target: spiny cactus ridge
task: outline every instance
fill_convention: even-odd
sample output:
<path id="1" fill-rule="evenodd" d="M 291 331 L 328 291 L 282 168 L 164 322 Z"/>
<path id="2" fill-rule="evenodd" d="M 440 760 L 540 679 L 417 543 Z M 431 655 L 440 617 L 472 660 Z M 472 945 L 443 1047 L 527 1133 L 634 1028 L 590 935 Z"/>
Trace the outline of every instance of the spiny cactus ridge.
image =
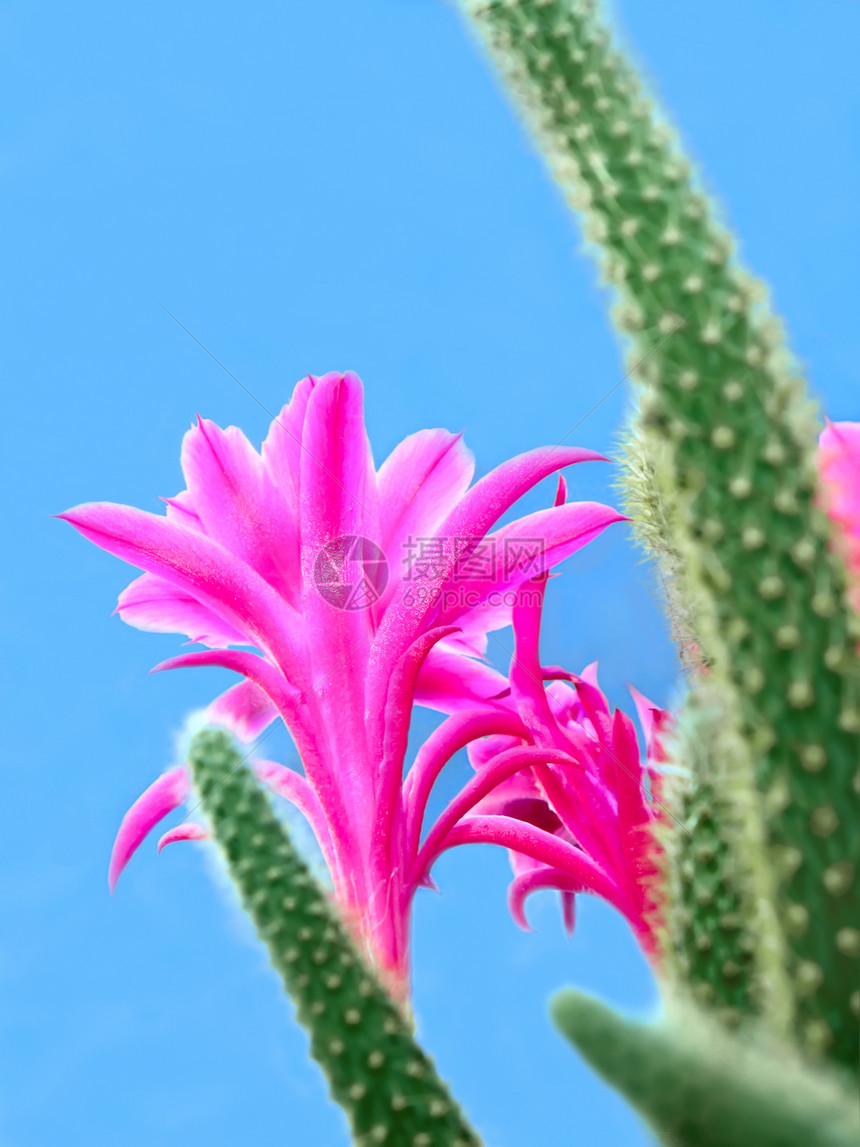
<path id="1" fill-rule="evenodd" d="M 730 1023 L 759 1010 L 758 970 L 754 956 L 758 942 L 753 931 L 752 881 L 741 867 L 743 859 L 730 845 L 729 822 L 734 821 L 735 833 L 742 831 L 735 790 L 723 795 L 719 780 L 747 762 L 735 758 L 743 753 L 744 744 L 726 735 L 721 711 L 704 708 L 697 692 L 688 698 L 671 748 L 673 760 L 684 760 L 687 771 L 668 777 L 665 796 L 679 821 L 669 823 L 664 833 L 666 854 L 664 878 L 668 883 L 665 893 L 662 965 L 669 976 L 689 985 L 695 998 L 705 1004 L 717 1004 L 723 1019 Z M 724 766 L 723 776 L 713 775 L 712 765 Z M 715 740 L 722 752 L 714 757 Z"/>
<path id="2" fill-rule="evenodd" d="M 605 280 L 619 292 L 614 321 L 632 344 L 633 376 L 639 386 L 640 422 L 661 447 L 654 497 L 672 534 L 672 552 L 683 568 L 680 596 L 687 600 L 710 671 L 730 697 L 754 763 L 758 818 L 766 854 L 752 862 L 772 869 L 798 1042 L 856 1070 L 858 1050 L 858 869 L 860 840 L 854 828 L 860 752 L 860 663 L 856 649 L 860 628 L 845 596 L 845 569 L 830 547 L 830 525 L 817 503 L 816 414 L 761 286 L 732 257 L 732 240 L 698 187 L 671 131 L 589 0 L 464 0 L 464 6 L 531 127 L 572 207 L 584 216 L 583 233 L 598 253 Z"/>
<path id="3" fill-rule="evenodd" d="M 434 1065 L 414 1040 L 411 1026 L 357 950 L 326 894 L 309 872 L 229 735 L 218 729 L 206 729 L 194 736 L 188 757 L 202 807 L 243 901 L 296 1007 L 299 1020 L 310 1033 L 312 1054 L 328 1078 L 332 1096 L 345 1109 L 357 1144 L 412 1147 L 479 1147 L 480 1142 L 437 1074 Z"/>

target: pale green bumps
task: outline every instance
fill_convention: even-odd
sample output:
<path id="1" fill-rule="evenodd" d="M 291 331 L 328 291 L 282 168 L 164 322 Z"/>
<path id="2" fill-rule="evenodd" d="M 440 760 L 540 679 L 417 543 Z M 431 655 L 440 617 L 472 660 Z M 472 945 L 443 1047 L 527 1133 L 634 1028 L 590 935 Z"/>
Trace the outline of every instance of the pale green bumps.
<path id="1" fill-rule="evenodd" d="M 479 1147 L 480 1142 L 412 1034 L 411 1027 L 356 949 L 326 894 L 309 873 L 263 793 L 227 733 L 209 728 L 195 735 L 188 758 L 202 805 L 244 903 L 297 1009 L 298 1018 L 310 1033 L 311 1051 L 327 1077 L 333 1097 L 346 1111 L 357 1145 L 389 1144 L 393 1147 Z"/>
<path id="2" fill-rule="evenodd" d="M 761 801 L 753 783 L 752 764 L 746 743 L 733 726 L 723 690 L 715 686 L 712 674 L 702 672 L 685 700 L 667 747 L 677 770 L 666 777 L 660 793 L 671 815 L 663 818 L 661 833 L 665 850 L 664 919 L 661 966 L 676 994 L 686 987 L 700 1004 L 706 1005 L 730 1027 L 763 1010 L 773 1035 L 786 1036 L 792 1017 L 793 996 L 785 976 L 784 939 L 773 910 L 773 876 L 762 840 Z"/>
<path id="3" fill-rule="evenodd" d="M 817 421 L 764 290 L 732 257 L 732 240 L 691 176 L 690 166 L 634 70 L 585 0 L 504 0 L 465 5 L 529 123 L 571 205 L 584 216 L 583 233 L 599 255 L 603 275 L 620 297 L 613 318 L 632 345 L 644 424 L 664 445 L 668 460 L 657 476 L 678 551 L 690 565 L 689 581 L 706 656 L 731 689 L 753 752 L 768 849 L 778 877 L 778 912 L 789 946 L 788 974 L 793 984 L 797 1035 L 802 1043 L 856 1069 L 859 1030 L 856 1006 L 860 944 L 856 872 L 860 857 L 854 782 L 860 758 L 860 663 L 856 654 L 857 621 L 845 599 L 845 570 L 828 549 L 829 523 L 815 505 Z"/>

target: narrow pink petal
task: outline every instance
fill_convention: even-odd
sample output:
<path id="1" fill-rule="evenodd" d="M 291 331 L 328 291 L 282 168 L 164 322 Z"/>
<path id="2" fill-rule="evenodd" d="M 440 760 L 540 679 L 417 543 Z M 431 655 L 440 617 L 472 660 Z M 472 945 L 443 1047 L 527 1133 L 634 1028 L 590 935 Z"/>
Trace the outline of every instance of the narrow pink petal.
<path id="1" fill-rule="evenodd" d="M 615 792 L 617 796 L 619 831 L 623 841 L 628 832 L 648 817 L 647 803 L 642 784 L 642 772 L 639 748 L 632 722 L 621 710 L 616 710 L 613 718 L 612 741 L 612 755 L 616 772 Z"/>
<path id="2" fill-rule="evenodd" d="M 540 865 L 516 876 L 508 888 L 508 904 L 510 912 L 518 926 L 525 931 L 532 931 L 526 918 L 524 908 L 526 899 L 534 892 L 545 889 L 561 890 L 565 926 L 568 936 L 572 934 L 575 926 L 574 903 L 574 894 L 586 890 L 585 886 L 563 869 Z"/>
<path id="3" fill-rule="evenodd" d="M 463 632 L 459 639 L 452 639 L 451 644 L 461 645 L 465 651 L 477 656 L 484 656 L 488 645 L 487 635 L 493 632 L 510 626 L 512 622 L 512 601 L 510 597 L 493 598 L 493 603 L 482 601 L 474 609 L 469 609 L 460 616 L 457 623 Z"/>
<path id="4" fill-rule="evenodd" d="M 658 763 L 666 760 L 666 753 L 663 741 L 666 732 L 671 723 L 671 713 L 651 702 L 648 698 L 632 685 L 628 685 L 628 690 L 632 697 L 645 738 L 647 756 L 650 763 Z"/>
<path id="5" fill-rule="evenodd" d="M 214 666 L 229 669 L 239 673 L 260 687 L 277 708 L 296 744 L 306 773 L 322 797 L 331 816 L 346 817 L 341 792 L 344 762 L 336 759 L 332 761 L 325 756 L 325 714 L 313 707 L 318 700 L 312 691 L 306 696 L 288 682 L 278 668 L 265 658 L 245 651 L 228 650 L 194 652 L 169 659 L 156 666 L 151 672 L 188 667 Z M 336 774 L 333 765 L 340 771 Z"/>
<path id="6" fill-rule="evenodd" d="M 202 419 L 185 434 L 182 449 L 182 465 L 188 488 L 189 498 L 207 534 L 245 562 L 297 607 L 300 599 L 299 533 L 296 503 L 276 486 L 261 457 L 237 427 L 222 429 L 209 420 Z"/>
<path id="7" fill-rule="evenodd" d="M 860 537 L 860 422 L 838 422 L 828 424 L 821 434 L 818 463 L 821 476 L 826 486 L 830 511 L 836 519 L 844 522 L 853 536 Z"/>
<path id="8" fill-rule="evenodd" d="M 226 690 L 207 707 L 207 719 L 211 724 L 227 726 L 241 741 L 248 742 L 255 740 L 278 716 L 278 710 L 266 692 L 252 681 L 244 680 Z"/>
<path id="9" fill-rule="evenodd" d="M 596 732 L 598 742 L 604 746 L 611 744 L 611 737 L 612 719 L 608 702 L 601 690 L 596 686 L 589 683 L 584 678 L 575 676 L 574 681 L 578 696 L 586 717 Z"/>
<path id="10" fill-rule="evenodd" d="M 448 761 L 459 751 L 478 738 L 493 735 L 506 735 L 529 740 L 529 736 L 517 715 L 505 711 L 471 710 L 457 713 L 446 720 L 430 735 L 419 750 L 404 785 L 404 799 L 407 817 L 407 855 L 414 856 L 417 852 L 427 803 L 434 784 Z"/>
<path id="11" fill-rule="evenodd" d="M 401 780 L 399 773 L 406 752 L 413 701 L 415 697 L 416 683 L 437 643 L 457 632 L 457 627 L 450 626 L 436 628 L 425 633 L 414 642 L 400 659 L 391 676 L 384 714 L 383 763 L 395 762 L 398 787 Z"/>
<path id="12" fill-rule="evenodd" d="M 211 835 L 208 829 L 202 824 L 195 822 L 183 822 L 164 833 L 158 841 L 157 850 L 159 854 L 165 846 L 172 843 L 182 841 L 199 841 L 211 839 Z"/>
<path id="13" fill-rule="evenodd" d="M 443 840 L 456 824 L 480 801 L 500 784 L 517 773 L 541 765 L 553 764 L 565 767 L 575 767 L 577 763 L 561 751 L 524 746 L 505 751 L 472 777 L 458 794 L 451 800 L 430 831 L 415 860 L 411 879 L 418 880 L 422 872 L 429 871 L 433 860 L 438 854 Z"/>
<path id="14" fill-rule="evenodd" d="M 598 453 L 578 448 L 556 446 L 530 451 L 504 463 L 474 485 L 446 516 L 436 529 L 436 534 L 447 541 L 449 548 L 466 539 L 482 539 L 501 516 L 524 494 L 548 475 L 567 466 L 584 461 L 606 459 Z M 380 705 L 384 695 L 387 670 L 392 658 L 403 652 L 425 624 L 445 624 L 486 600 L 486 596 L 472 595 L 470 605 L 460 594 L 461 607 L 454 611 L 455 599 L 439 609 L 437 594 L 448 578 L 444 563 L 437 576 L 422 586 L 428 596 L 420 600 L 403 592 L 397 593 L 381 620 L 374 641 L 367 695 L 370 709 Z M 435 621 L 425 622 L 430 613 L 435 614 Z M 558 507 L 555 512 L 564 512 L 565 507 Z"/>
<path id="15" fill-rule="evenodd" d="M 153 673 L 187 667 L 215 667 L 228 669 L 241 674 L 260 688 L 286 719 L 302 698 L 299 692 L 290 685 L 278 668 L 262 657 L 245 651 L 227 650 L 223 651 L 199 651 L 170 658 L 157 665 L 149 672 Z"/>
<path id="16" fill-rule="evenodd" d="M 470 764 L 476 771 L 486 766 L 503 751 L 523 744 L 523 740 L 519 736 L 497 735 L 488 735 L 472 741 L 467 745 L 467 754 Z"/>
<path id="17" fill-rule="evenodd" d="M 467 630 L 460 624 L 450 638 L 441 644 L 440 648 L 446 651 L 462 654 L 476 658 L 484 658 L 487 652 L 488 638 L 486 629 L 482 628 Z M 487 628 L 497 628 L 493 626 Z"/>
<path id="18" fill-rule="evenodd" d="M 463 654 L 436 647 L 428 655 L 418 675 L 415 692 L 415 702 L 425 707 L 449 714 L 458 711 L 477 708 L 485 704 L 500 708 L 510 708 L 506 705 L 495 705 L 492 700 L 507 688 L 507 679 L 499 672 L 484 662 Z"/>
<path id="19" fill-rule="evenodd" d="M 267 470 L 273 481 L 293 506 L 298 506 L 300 493 L 300 476 L 303 434 L 308 403 L 316 381 L 312 376 L 307 376 L 296 384 L 290 400 L 273 421 L 261 449 L 261 455 Z"/>
<path id="20" fill-rule="evenodd" d="M 849 598 L 856 609 L 860 612 L 860 422 L 829 423 L 821 435 L 818 464 L 821 481 L 821 501 L 829 516 L 836 526 L 833 541 L 834 547 L 847 565 Z"/>
<path id="21" fill-rule="evenodd" d="M 166 517 L 170 520 L 205 533 L 205 527 L 194 505 L 193 499 L 188 490 L 181 490 L 176 496 L 160 499 L 166 503 Z"/>
<path id="22" fill-rule="evenodd" d="M 300 457 L 302 538 L 305 572 L 311 569 L 320 547 L 343 535 L 368 536 L 379 545 L 380 536 L 377 509 L 376 477 L 364 423 L 362 383 L 354 372 L 326 374 L 317 380 L 308 400 L 303 432 L 303 449 Z"/>
<path id="23" fill-rule="evenodd" d="M 503 527 L 487 539 L 496 549 L 499 559 L 495 577 L 467 578 L 456 571 L 442 584 L 437 624 L 453 624 L 466 611 L 474 608 L 484 601 L 506 600 L 506 594 L 510 593 L 512 603 L 516 587 L 569 557 L 598 536 L 611 524 L 626 520 L 618 511 L 598 503 L 578 502 L 542 510 L 515 521 Z"/>
<path id="24" fill-rule="evenodd" d="M 466 816 L 448 833 L 437 854 L 456 846 L 469 843 L 485 843 L 496 844 L 522 854 L 553 868 L 559 868 L 571 879 L 625 911 L 626 902 L 610 876 L 585 852 L 564 840 L 530 824 L 505 816 Z"/>
<path id="25" fill-rule="evenodd" d="M 382 723 L 382 746 L 379 782 L 376 797 L 375 822 L 372 849 L 372 862 L 390 870 L 395 863 L 391 855 L 392 845 L 397 834 L 395 822 L 400 803 L 403 764 L 407 748 L 416 681 L 428 655 L 436 643 L 455 631 L 455 627 L 443 627 L 432 630 L 418 638 L 400 659 L 391 676 Z"/>
<path id="26" fill-rule="evenodd" d="M 306 819 L 322 851 L 327 864 L 333 876 L 337 876 L 336 854 L 329 825 L 319 799 L 306 778 L 294 770 L 271 761 L 256 758 L 253 762 L 254 772 L 274 793 L 290 802 Z"/>
<path id="27" fill-rule="evenodd" d="M 543 683 L 543 675 L 540 660 L 540 632 L 547 577 L 545 572 L 521 585 L 516 594 L 516 602 L 512 613 L 515 641 L 515 648 L 510 670 L 510 680 L 518 706 L 530 728 L 544 730 L 541 739 L 551 739 L 555 724 Z M 525 713 L 533 714 L 530 718 Z"/>
<path id="28" fill-rule="evenodd" d="M 488 474 L 472 487 L 439 528 L 442 535 L 456 537 L 483 537 L 501 516 L 522 496 L 550 474 L 571 465 L 586 461 L 609 461 L 602 454 L 582 448 L 556 446 L 539 448 L 522 454 L 505 462 Z"/>
<path id="29" fill-rule="evenodd" d="M 141 569 L 157 574 L 191 595 L 218 614 L 230 625 L 246 635 L 246 640 L 271 653 L 284 671 L 297 670 L 300 662 L 293 636 L 298 628 L 298 617 L 272 587 L 249 566 L 209 537 L 156 515 L 130 507 L 105 503 L 91 503 L 76 507 L 59 516 L 100 547 Z"/>
<path id="30" fill-rule="evenodd" d="M 440 429 L 421 430 L 411 435 L 398 444 L 379 469 L 378 483 L 380 497 L 381 543 L 393 567 L 404 570 L 403 561 L 411 556 L 404 548 L 408 539 L 433 536 L 437 526 L 466 492 L 474 474 L 474 456 L 464 443 L 461 435 Z"/>
<path id="31" fill-rule="evenodd" d="M 566 890 L 561 890 L 560 894 L 562 905 L 563 926 L 568 937 L 572 937 L 574 933 L 576 924 L 576 896 L 574 891 Z"/>
<path id="32" fill-rule="evenodd" d="M 379 533 L 376 476 L 364 423 L 362 386 L 357 374 L 327 374 L 316 380 L 307 405 L 300 462 L 300 497 L 302 532 L 302 565 L 305 590 L 302 619 L 313 666 L 313 697 L 308 690 L 307 704 L 317 712 L 315 723 L 322 754 L 337 770 L 337 784 L 356 830 L 368 846 L 374 819 L 373 797 L 376 778 L 361 764 L 369 759 L 369 729 L 365 713 L 382 714 L 386 696 L 381 694 L 375 707 L 367 703 L 364 689 L 372 637 L 372 611 L 368 608 L 340 608 L 319 591 L 317 562 L 324 547 L 345 537 L 363 539 L 378 545 Z M 343 565 L 347 582 L 361 578 L 369 597 L 376 587 L 368 582 L 367 564 L 357 556 L 366 550 L 360 540 L 341 552 L 352 555 Z M 386 686 L 392 664 L 389 660 Z"/>
<path id="33" fill-rule="evenodd" d="M 248 638 L 207 606 L 176 585 L 153 574 L 144 573 L 133 581 L 120 593 L 116 611 L 127 624 L 144 631 L 183 634 L 192 641 L 221 649 L 231 644 L 246 644 Z"/>
<path id="34" fill-rule="evenodd" d="M 558 478 L 558 482 L 554 505 L 557 506 L 565 504 L 567 497 L 567 483 L 563 474 L 559 473 Z"/>
<path id="35" fill-rule="evenodd" d="M 108 878 L 109 889 L 113 892 L 120 875 L 143 840 L 157 823 L 186 800 L 190 789 L 187 766 L 181 765 L 167 771 L 148 787 L 135 801 L 124 816 L 114 842 L 109 865 Z"/>

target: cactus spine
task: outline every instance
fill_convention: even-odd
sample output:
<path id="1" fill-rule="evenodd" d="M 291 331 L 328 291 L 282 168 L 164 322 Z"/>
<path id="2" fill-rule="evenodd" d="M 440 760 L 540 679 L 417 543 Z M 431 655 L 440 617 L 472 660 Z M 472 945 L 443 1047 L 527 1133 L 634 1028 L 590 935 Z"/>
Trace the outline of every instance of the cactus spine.
<path id="1" fill-rule="evenodd" d="M 675 138 L 590 2 L 583 0 L 467 0 L 463 5 L 516 98 L 571 205 L 584 216 L 584 236 L 598 251 L 605 280 L 618 291 L 615 322 L 632 343 L 640 392 L 640 420 L 662 451 L 655 491 L 684 570 L 679 595 L 692 603 L 703 647 L 717 683 L 730 696 L 754 764 L 758 816 L 767 853 L 753 862 L 768 865 L 773 874 L 799 1043 L 856 1070 L 858 1046 L 858 961 L 860 957 L 857 886 L 860 840 L 854 828 L 860 737 L 860 664 L 856 650 L 859 624 L 845 597 L 845 569 L 829 550 L 830 526 L 816 503 L 816 418 L 762 287 L 732 257 L 732 241 L 693 179 Z"/>
<path id="2" fill-rule="evenodd" d="M 410 1025 L 352 943 L 329 898 L 313 878 L 227 733 L 209 728 L 197 734 L 190 747 L 189 762 L 204 811 L 245 906 L 311 1037 L 311 1052 L 328 1078 L 333 1097 L 346 1111 L 357 1145 L 406 1144 L 419 1147 L 479 1147 L 480 1141 L 441 1082 L 431 1061 L 415 1042 Z"/>

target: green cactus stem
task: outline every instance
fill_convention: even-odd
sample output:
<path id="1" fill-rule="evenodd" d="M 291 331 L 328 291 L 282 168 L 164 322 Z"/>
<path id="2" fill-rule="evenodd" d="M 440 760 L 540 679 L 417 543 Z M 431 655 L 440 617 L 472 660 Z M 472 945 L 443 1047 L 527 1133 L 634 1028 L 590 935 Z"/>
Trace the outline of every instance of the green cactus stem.
<path id="1" fill-rule="evenodd" d="M 408 1147 L 479 1147 L 480 1142 L 412 1034 L 411 1026 L 356 949 L 325 891 L 314 880 L 228 734 L 208 728 L 194 736 L 188 757 L 203 809 L 241 897 L 297 1009 L 298 1018 L 310 1034 L 311 1052 L 327 1076 L 333 1098 L 344 1108 L 357 1144 Z"/>
<path id="2" fill-rule="evenodd" d="M 661 830 L 665 852 L 664 917 L 662 967 L 678 993 L 688 987 L 698 1003 L 709 1006 L 729 1027 L 763 1010 L 775 1035 L 787 1036 L 792 1018 L 792 995 L 785 977 L 784 939 L 773 909 L 773 875 L 759 837 L 761 827 L 748 747 L 731 723 L 731 707 L 710 679 L 704 677 L 687 696 L 669 746 L 670 758 L 686 767 L 667 777 L 662 796 L 673 813 Z"/>
<path id="3" fill-rule="evenodd" d="M 860 758 L 860 663 L 856 650 L 859 624 L 845 597 L 845 569 L 829 548 L 830 526 L 817 504 L 816 416 L 763 289 L 732 257 L 732 241 L 696 182 L 676 140 L 590 1 L 582 0 L 465 0 L 464 7 L 512 91 L 570 204 L 584 216 L 583 234 L 598 252 L 604 277 L 619 294 L 614 320 L 631 343 L 643 422 L 663 447 L 657 493 L 684 569 L 682 592 L 691 601 L 706 658 L 740 714 L 740 727 L 753 755 L 764 841 L 777 876 L 777 909 L 785 935 L 798 1041 L 856 1069 L 858 1056 L 858 968 L 860 964 L 857 869 L 860 862 L 860 835 L 856 831 L 856 780 Z"/>
<path id="4" fill-rule="evenodd" d="M 707 1015 L 686 1009 L 657 1024 L 637 1024 L 618 1015 L 598 1001 L 573 990 L 565 990 L 551 1000 L 551 1014 L 556 1025 L 598 1073 L 621 1092 L 666 1142 L 678 1147 L 848 1147 L 860 1141 L 860 1117 L 855 1096 L 843 1087 L 840 1078 L 802 1064 L 784 1050 L 748 1037 L 734 1037 Z"/>

